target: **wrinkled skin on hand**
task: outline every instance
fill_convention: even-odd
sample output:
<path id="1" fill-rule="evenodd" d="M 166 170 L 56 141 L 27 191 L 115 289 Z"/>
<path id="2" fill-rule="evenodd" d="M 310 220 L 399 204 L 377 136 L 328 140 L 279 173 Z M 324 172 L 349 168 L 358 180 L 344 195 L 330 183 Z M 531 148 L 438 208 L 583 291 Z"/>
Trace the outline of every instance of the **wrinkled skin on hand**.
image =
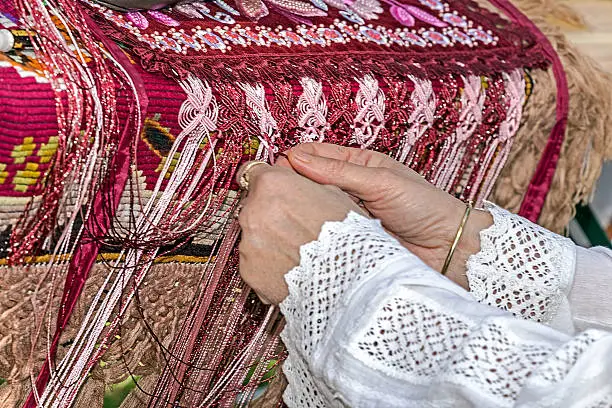
<path id="1" fill-rule="evenodd" d="M 247 196 L 241 203 L 242 207 L 238 219 L 243 232 L 239 247 L 241 276 L 265 303 L 279 304 L 288 294 L 288 289 L 283 276 L 300 262 L 299 250 L 302 245 L 317 239 L 323 224 L 327 221 L 343 221 L 350 211 L 362 212 L 352 199 L 337 187 L 321 185 L 298 174 L 289 168 L 285 159 L 284 164 L 269 166 L 264 164 L 251 167 L 248 171 L 249 188 Z M 245 167 L 238 171 L 239 178 Z"/>
<path id="2" fill-rule="evenodd" d="M 336 186 L 360 200 L 363 206 L 372 216 L 381 220 L 384 227 L 392 234 L 407 248 L 435 270 L 440 271 L 457 233 L 458 227 L 466 208 L 464 203 L 428 182 L 417 173 L 404 165 L 385 155 L 377 152 L 328 144 L 314 143 L 307 143 L 295 147 L 286 154 L 293 169 L 307 178 L 322 184 Z M 467 289 L 467 281 L 465 275 L 467 258 L 480 250 L 479 232 L 493 223 L 489 212 L 474 210 L 471 214 L 449 268 L 447 276 Z"/>
<path id="3" fill-rule="evenodd" d="M 316 240 L 325 221 L 342 221 L 351 210 L 380 219 L 387 231 L 398 239 L 400 243 L 434 269 L 440 271 L 455 237 L 466 207 L 464 203 L 429 183 L 414 171 L 385 155 L 371 151 L 310 142 L 294 147 L 273 166 L 264 164 L 251 167 L 248 172 L 249 190 L 238 219 L 242 228 L 242 240 L 240 244 L 240 271 L 243 278 L 265 302 L 279 304 L 289 293 L 283 276 L 300 262 L 299 249 L 303 244 Z M 493 223 L 489 212 L 474 210 L 467 223 L 447 273 L 450 279 L 467 289 L 466 262 L 469 256 L 480 250 L 480 231 Z M 244 167 L 238 173 L 239 178 L 242 174 Z"/>

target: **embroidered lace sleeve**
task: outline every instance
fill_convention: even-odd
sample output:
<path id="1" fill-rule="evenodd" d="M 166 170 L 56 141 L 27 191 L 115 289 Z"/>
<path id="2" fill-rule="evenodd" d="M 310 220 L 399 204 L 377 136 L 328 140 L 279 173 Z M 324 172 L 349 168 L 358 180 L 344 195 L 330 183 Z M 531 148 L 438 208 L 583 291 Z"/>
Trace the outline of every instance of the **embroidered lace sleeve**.
<path id="1" fill-rule="evenodd" d="M 487 203 L 486 208 L 494 217 L 494 224 L 481 232 L 481 251 L 469 258 L 467 265 L 467 277 L 471 293 L 479 302 L 506 310 L 519 317 L 547 324 L 557 329 L 572 333 L 573 327 L 568 298 L 575 269 L 575 246 L 572 241 L 556 234 L 492 204 Z"/>
<path id="2" fill-rule="evenodd" d="M 290 296 L 280 305 L 287 322 L 282 337 L 289 352 L 284 368 L 289 384 L 283 397 L 289 407 L 511 407 L 606 406 L 612 399 L 612 335 L 602 331 L 590 330 L 574 338 L 532 321 L 517 319 L 505 311 L 475 302 L 470 294 L 429 268 L 385 232 L 378 222 L 351 213 L 345 221 L 325 224 L 318 240 L 301 247 L 301 264 L 286 275 Z"/>

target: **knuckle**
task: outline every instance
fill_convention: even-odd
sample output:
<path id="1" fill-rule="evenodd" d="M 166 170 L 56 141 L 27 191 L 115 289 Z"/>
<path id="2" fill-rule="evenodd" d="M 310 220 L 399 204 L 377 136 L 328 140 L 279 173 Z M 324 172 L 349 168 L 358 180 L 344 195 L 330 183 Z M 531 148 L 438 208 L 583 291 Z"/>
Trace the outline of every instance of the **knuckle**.
<path id="1" fill-rule="evenodd" d="M 256 189 L 266 191 L 274 189 L 278 185 L 279 181 L 279 172 L 274 170 L 271 170 L 260 173 L 257 177 L 254 184 Z"/>
<path id="2" fill-rule="evenodd" d="M 376 184 L 380 190 L 394 189 L 399 189 L 407 182 L 406 178 L 392 169 L 386 168 L 377 168 L 375 174 Z"/>
<path id="3" fill-rule="evenodd" d="M 337 195 L 341 195 L 345 194 L 342 190 L 342 189 L 334 185 L 324 185 L 323 187 L 329 191 L 330 192 Z"/>
<path id="4" fill-rule="evenodd" d="M 345 147 L 340 145 L 332 145 L 335 147 L 333 147 L 336 151 L 337 154 L 341 157 L 342 157 L 348 154 L 349 152 L 348 148 Z"/>
<path id="5" fill-rule="evenodd" d="M 243 267 L 247 265 L 246 264 L 248 259 L 248 250 L 249 252 L 247 241 L 245 238 L 241 239 L 238 245 L 239 261 L 241 274 L 246 268 Z"/>
<path id="6" fill-rule="evenodd" d="M 248 246 L 247 241 L 248 240 L 243 237 L 240 241 L 238 245 L 238 250 L 240 258 L 240 263 L 242 264 L 244 259 L 245 262 L 248 252 Z"/>
<path id="7" fill-rule="evenodd" d="M 346 167 L 346 162 L 339 160 L 329 160 L 327 163 L 327 167 L 326 171 L 331 174 L 339 174 L 343 173 Z"/>
<path id="8" fill-rule="evenodd" d="M 376 168 L 375 173 L 375 175 L 378 179 L 386 181 L 396 181 L 397 179 L 397 174 L 390 169 L 386 168 Z"/>

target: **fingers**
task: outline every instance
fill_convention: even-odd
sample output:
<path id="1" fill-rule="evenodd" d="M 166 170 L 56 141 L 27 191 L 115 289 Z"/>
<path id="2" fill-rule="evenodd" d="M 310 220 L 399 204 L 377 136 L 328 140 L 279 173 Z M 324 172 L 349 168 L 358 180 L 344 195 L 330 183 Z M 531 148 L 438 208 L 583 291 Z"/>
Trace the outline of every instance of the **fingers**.
<path id="1" fill-rule="evenodd" d="M 274 166 L 277 166 L 286 168 L 291 169 L 291 165 L 286 155 L 282 155 L 277 158 L 274 164 Z"/>
<path id="2" fill-rule="evenodd" d="M 302 152 L 296 153 L 290 152 L 289 159 L 295 171 L 311 180 L 320 184 L 333 185 L 350 194 L 360 199 L 368 201 L 372 195 L 378 192 L 383 185 L 388 185 L 393 174 L 391 170 L 382 168 L 371 168 L 360 165 L 354 164 L 348 161 L 325 157 L 312 155 Z"/>
<path id="3" fill-rule="evenodd" d="M 259 174 L 266 171 L 265 169 L 269 170 L 274 167 L 292 170 L 292 167 L 286 155 L 282 153 L 276 160 L 274 166 L 271 166 L 264 162 L 256 160 L 245 163 L 240 167 L 236 173 L 236 180 L 241 187 L 246 187 L 246 185 L 250 184 L 251 179 L 255 178 Z"/>
<path id="4" fill-rule="evenodd" d="M 323 143 L 304 143 L 295 147 L 288 152 L 288 156 L 290 160 L 297 155 L 306 154 L 344 161 L 367 167 L 378 167 L 394 169 L 400 171 L 410 171 L 406 166 L 384 154 L 375 151 L 346 147 Z"/>

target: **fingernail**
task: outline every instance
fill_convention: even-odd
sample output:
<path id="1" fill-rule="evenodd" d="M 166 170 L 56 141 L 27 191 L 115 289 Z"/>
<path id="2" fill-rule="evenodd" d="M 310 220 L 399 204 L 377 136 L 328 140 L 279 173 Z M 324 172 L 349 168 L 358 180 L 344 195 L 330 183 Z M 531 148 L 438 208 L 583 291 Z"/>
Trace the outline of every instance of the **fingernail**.
<path id="1" fill-rule="evenodd" d="M 312 160 L 312 155 L 302 152 L 297 152 L 293 154 L 293 158 L 298 161 L 300 161 L 304 163 L 310 163 Z"/>

